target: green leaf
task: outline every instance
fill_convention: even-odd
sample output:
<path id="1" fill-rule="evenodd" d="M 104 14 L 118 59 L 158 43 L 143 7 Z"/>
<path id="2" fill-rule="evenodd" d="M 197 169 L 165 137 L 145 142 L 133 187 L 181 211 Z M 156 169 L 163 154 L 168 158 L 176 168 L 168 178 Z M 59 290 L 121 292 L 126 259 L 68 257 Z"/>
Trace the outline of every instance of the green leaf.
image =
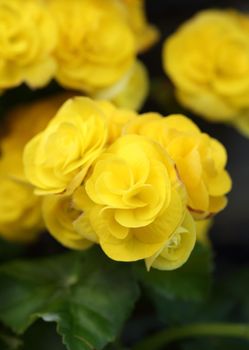
<path id="1" fill-rule="evenodd" d="M 160 320 L 167 324 L 182 324 L 194 322 L 220 322 L 229 321 L 248 322 L 249 318 L 249 286 L 247 282 L 249 279 L 249 266 L 227 267 L 223 265 L 222 270 L 215 277 L 211 292 L 206 299 L 199 301 L 199 302 L 179 300 L 173 300 L 162 296 L 154 292 L 151 296 L 156 307 Z"/>
<path id="2" fill-rule="evenodd" d="M 147 272 L 141 264 L 135 264 L 134 267 L 135 272 L 142 283 L 145 286 L 149 293 L 155 293 L 158 295 L 172 300 L 177 299 L 188 301 L 200 301 L 206 298 L 210 290 L 212 279 L 212 261 L 210 249 L 199 244 L 197 244 L 188 261 L 179 269 L 172 271 L 160 271 L 152 268 L 150 272 Z"/>
<path id="3" fill-rule="evenodd" d="M 80 350 L 101 349 L 109 342 L 113 341 L 121 329 L 124 322 L 130 313 L 138 296 L 138 289 L 128 264 L 117 263 L 109 260 L 96 248 L 83 253 L 69 253 L 59 256 L 40 259 L 32 261 L 19 261 L 7 264 L 0 268 L 0 319 L 17 333 L 23 333 L 39 316 L 46 321 L 56 321 L 57 329 L 63 338 L 63 342 L 69 350 Z"/>
<path id="4" fill-rule="evenodd" d="M 217 322 L 227 320 L 227 319 L 233 308 L 232 301 L 225 298 L 224 293 L 221 289 L 215 288 L 210 294 L 207 299 L 200 301 L 196 301 L 174 300 L 167 298 L 161 296 L 156 293 L 151 294 L 152 298 L 158 314 L 160 320 L 167 324 L 182 324 L 194 322 Z"/>

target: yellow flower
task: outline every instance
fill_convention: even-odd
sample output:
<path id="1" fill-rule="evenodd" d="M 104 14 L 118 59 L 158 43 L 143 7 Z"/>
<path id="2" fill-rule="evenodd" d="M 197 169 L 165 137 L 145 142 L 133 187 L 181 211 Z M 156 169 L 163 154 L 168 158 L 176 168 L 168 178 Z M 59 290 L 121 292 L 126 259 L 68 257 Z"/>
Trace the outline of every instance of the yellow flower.
<path id="1" fill-rule="evenodd" d="M 99 243 L 103 250 L 110 258 L 120 261 L 133 261 L 149 257 L 156 253 L 165 244 L 182 221 L 185 210 L 185 202 L 184 193 L 175 173 L 174 164 L 160 146 L 144 137 L 133 135 L 118 138 L 96 162 L 84 186 L 77 189 L 74 195 L 74 202 L 76 207 L 85 213 L 75 221 L 75 228 L 81 235 L 94 242 Z M 84 228 L 86 220 L 90 221 L 94 232 L 85 234 Z"/>
<path id="2" fill-rule="evenodd" d="M 24 241 L 30 241 L 35 239 L 40 230 L 43 229 L 43 222 L 41 212 L 41 199 L 33 194 L 33 187 L 24 182 L 25 180 L 22 161 L 22 153 L 25 143 L 38 132 L 47 125 L 49 120 L 58 108 L 68 94 L 62 94 L 54 97 L 14 108 L 6 116 L 7 125 L 3 127 L 4 134 L 1 141 L 0 178 L 0 235 L 9 240 Z"/>
<path id="3" fill-rule="evenodd" d="M 130 71 L 118 82 L 112 86 L 106 89 L 100 90 L 92 96 L 97 99 L 105 99 L 110 100 L 118 107 L 124 108 L 128 108 L 132 110 L 139 110 L 143 106 L 144 102 L 147 97 L 149 90 L 149 81 L 148 74 L 146 68 L 141 61 L 137 60 Z"/>
<path id="4" fill-rule="evenodd" d="M 1 171 L 0 169 L 0 235 L 7 240 L 21 242 L 28 242 L 34 240 L 43 227 L 43 223 L 41 213 L 41 205 L 40 198 L 34 195 L 32 187 L 27 184 L 17 181 L 7 176 L 0 162 Z"/>
<path id="5" fill-rule="evenodd" d="M 61 193 L 66 191 L 70 193 L 82 182 L 90 166 L 103 150 L 107 140 L 108 131 L 106 121 L 103 113 L 99 107 L 94 102 L 87 98 L 83 97 L 77 97 L 69 100 L 60 108 L 58 112 L 48 125 L 46 129 L 29 141 L 24 150 L 24 164 L 25 174 L 28 180 L 32 184 L 36 187 L 36 194 L 44 194 Z"/>
<path id="6" fill-rule="evenodd" d="M 7 89 L 18 85 L 24 82 L 32 87 L 39 87 L 47 84 L 54 74 L 56 69 L 56 65 L 55 61 L 52 57 L 52 52 L 56 46 L 57 36 L 56 27 L 50 15 L 38 1 L 28 0 L 24 1 L 20 0 L 0 0 L 0 89 Z"/>
<path id="7" fill-rule="evenodd" d="M 49 196 L 44 196 L 42 208 L 44 221 L 47 228 L 53 237 L 57 240 L 63 245 L 69 248 L 82 250 L 87 248 L 91 246 L 93 243 L 87 240 L 76 232 L 74 228 L 73 223 L 78 217 L 81 213 L 75 209 L 73 206 L 71 197 L 62 196 L 54 195 Z"/>
<path id="8" fill-rule="evenodd" d="M 1 153 L 1 162 L 5 164 L 5 169 L 8 169 L 8 174 L 9 174 L 23 180 L 24 176 L 22 160 L 22 153 L 26 143 L 39 132 L 43 130 L 62 104 L 71 95 L 66 92 L 54 96 L 18 106 L 12 109 L 6 113 L 5 118 L 6 122 L 3 126 L 3 135 L 0 143 Z"/>
<path id="9" fill-rule="evenodd" d="M 215 213 L 223 209 L 227 202 L 225 195 L 231 190 L 231 180 L 229 175 L 225 169 L 227 158 L 226 150 L 221 143 L 206 134 L 201 132 L 195 124 L 191 120 L 184 116 L 180 115 L 173 115 L 163 118 L 158 114 L 154 113 L 148 113 L 130 122 L 124 129 L 124 133 L 144 135 L 160 143 L 166 150 L 176 164 L 179 175 L 187 190 L 188 196 L 188 205 L 195 217 L 206 217 L 211 213 Z"/>
<path id="10" fill-rule="evenodd" d="M 108 138 L 107 142 L 108 144 L 112 144 L 120 135 L 121 137 L 122 130 L 125 124 L 134 119 L 138 117 L 137 113 L 131 110 L 127 109 L 117 108 L 111 103 L 107 101 L 96 101 L 96 105 L 101 109 L 104 114 L 105 119 L 108 127 Z"/>
<path id="11" fill-rule="evenodd" d="M 239 115 L 239 117 L 235 120 L 233 121 L 234 125 L 244 136 L 248 137 L 249 135 L 249 110 L 248 110 Z"/>
<path id="12" fill-rule="evenodd" d="M 163 52 L 163 60 L 164 68 L 176 86 L 176 93 L 179 100 L 183 105 L 208 119 L 215 121 L 226 121 L 233 123 L 244 129 L 245 132 L 249 133 L 249 42 L 248 38 L 249 32 L 249 17 L 234 11 L 206 10 L 198 14 L 181 26 L 178 31 L 171 36 L 165 42 Z"/>
<path id="13" fill-rule="evenodd" d="M 212 219 L 207 219 L 205 220 L 200 220 L 196 221 L 196 228 L 197 240 L 202 243 L 206 245 L 210 245 L 210 241 L 208 235 L 211 225 L 212 227 L 213 221 Z"/>
<path id="14" fill-rule="evenodd" d="M 19 105 L 11 109 L 6 113 L 5 118 L 6 121 L 4 127 L 3 137 L 1 143 L 2 152 L 6 153 L 14 149 L 20 149 L 22 150 L 26 143 L 34 136 L 45 128 L 50 120 L 65 101 L 73 95 L 69 92 L 63 92 L 50 97 L 43 98 L 35 101 Z"/>
<path id="15" fill-rule="evenodd" d="M 119 5 L 121 9 L 120 3 L 122 5 L 122 9 L 123 13 L 133 32 L 135 36 L 136 40 L 136 45 L 138 52 L 143 52 L 149 48 L 157 41 L 159 37 L 159 33 L 156 27 L 148 23 L 146 16 L 145 9 L 145 0 L 119 0 L 120 4 Z"/>
<path id="16" fill-rule="evenodd" d="M 97 89 L 105 88 L 112 85 L 123 77 L 132 66 L 135 58 L 135 48 L 134 37 L 128 25 L 116 8 L 115 1 L 89 0 L 84 0 L 80 1 L 76 0 L 52 0 L 48 2 L 54 18 L 58 26 L 59 34 L 59 40 L 55 54 L 58 64 L 57 79 L 62 85 L 87 92 L 91 92 Z"/>
<path id="17" fill-rule="evenodd" d="M 148 271 L 151 267 L 161 270 L 173 270 L 182 266 L 188 259 L 195 245 L 196 239 L 196 228 L 195 223 L 191 215 L 187 211 L 181 225 L 176 230 L 172 235 L 167 242 L 157 253 L 150 257 L 145 260 Z"/>

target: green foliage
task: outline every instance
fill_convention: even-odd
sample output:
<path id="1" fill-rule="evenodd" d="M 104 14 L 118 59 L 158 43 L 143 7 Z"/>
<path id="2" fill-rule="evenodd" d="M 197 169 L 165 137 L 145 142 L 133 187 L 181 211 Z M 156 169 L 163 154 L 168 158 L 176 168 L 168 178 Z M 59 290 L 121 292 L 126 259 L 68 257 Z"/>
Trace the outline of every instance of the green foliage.
<path id="1" fill-rule="evenodd" d="M 142 265 L 143 264 L 138 264 L 134 265 L 135 272 L 148 291 L 150 295 L 161 297 L 167 298 L 171 300 L 178 299 L 188 301 L 200 301 L 207 297 L 211 286 L 211 280 L 212 262 L 210 249 L 199 244 L 197 244 L 188 261 L 180 268 L 173 271 L 161 271 L 152 269 L 148 274 Z"/>
<path id="2" fill-rule="evenodd" d="M 221 276 L 216 276 L 211 290 L 207 297 L 197 302 L 195 301 L 174 300 L 156 293 L 152 294 L 152 298 L 157 310 L 160 320 L 167 324 L 184 324 L 192 322 L 212 322 L 233 321 L 237 320 L 240 321 L 248 322 L 249 318 L 249 286 L 247 281 L 249 281 L 249 268 L 247 267 L 237 269 L 229 269 L 229 271 Z"/>
<path id="3" fill-rule="evenodd" d="M 101 349 L 109 342 L 113 341 L 120 331 L 138 296 L 138 288 L 127 265 L 112 262 L 102 255 L 99 250 L 91 250 L 84 253 L 69 253 L 57 257 L 53 256 L 48 258 L 31 261 L 17 261 L 2 266 L 0 270 L 0 298 L 1 302 L 0 309 L 0 317 L 2 321 L 17 333 L 23 333 L 39 316 L 46 321 L 56 321 L 58 332 L 62 335 L 64 344 L 71 350 Z"/>
<path id="4" fill-rule="evenodd" d="M 143 263 L 139 262 L 132 264 L 119 263 L 109 260 L 97 247 L 84 252 L 65 253 L 58 256 L 51 255 L 45 258 L 22 260 L 8 262 L 13 253 L 13 257 L 23 252 L 15 247 L 12 253 L 9 245 L 6 255 L 3 248 L 2 260 L 8 260 L 0 266 L 0 320 L 14 332 L 18 334 L 25 333 L 22 339 L 3 328 L 0 334 L 0 350 L 33 350 L 37 338 L 42 339 L 39 343 L 39 349 L 44 350 L 49 346 L 59 350 L 64 349 L 63 343 L 68 350 L 78 350 L 101 349 L 113 342 L 119 337 L 131 313 L 139 294 L 138 284 L 141 285 L 157 311 L 158 318 L 152 318 L 156 324 L 158 319 L 169 326 L 201 322 L 217 322 L 242 320 L 248 322 L 249 298 L 245 282 L 249 280 L 249 271 L 248 267 L 237 269 L 227 269 L 228 273 L 223 273 L 212 284 L 212 255 L 209 248 L 198 244 L 195 248 L 188 262 L 178 270 L 172 271 L 160 271 L 153 269 L 148 273 Z M 223 349 L 227 341 L 216 338 L 206 341 L 212 349 Z M 201 340 L 189 341 L 181 340 L 179 349 L 199 348 Z M 62 341 L 56 336 L 54 328 L 49 323 L 45 324 L 40 321 L 32 324 L 38 319 L 48 322 L 55 322 L 57 331 L 62 336 Z M 238 349 L 245 350 L 245 343 L 234 340 L 234 344 L 238 344 Z M 109 348 L 116 349 L 117 343 Z"/>

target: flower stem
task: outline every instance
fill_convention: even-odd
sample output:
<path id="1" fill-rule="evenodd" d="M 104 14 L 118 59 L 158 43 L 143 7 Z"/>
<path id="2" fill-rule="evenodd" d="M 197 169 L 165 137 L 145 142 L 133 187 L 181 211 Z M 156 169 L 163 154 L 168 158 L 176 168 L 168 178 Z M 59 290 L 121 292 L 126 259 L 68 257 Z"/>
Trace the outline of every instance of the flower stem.
<path id="1" fill-rule="evenodd" d="M 221 323 L 214 323 L 210 324 L 209 323 L 205 324 L 192 324 L 173 328 L 161 331 L 151 336 L 146 338 L 139 342 L 134 346 L 132 350 L 156 350 L 160 349 L 164 346 L 176 340 L 179 340 L 183 338 L 195 337 L 206 336 L 215 336 L 228 337 L 243 338 L 249 340 L 249 324 L 243 324 Z"/>

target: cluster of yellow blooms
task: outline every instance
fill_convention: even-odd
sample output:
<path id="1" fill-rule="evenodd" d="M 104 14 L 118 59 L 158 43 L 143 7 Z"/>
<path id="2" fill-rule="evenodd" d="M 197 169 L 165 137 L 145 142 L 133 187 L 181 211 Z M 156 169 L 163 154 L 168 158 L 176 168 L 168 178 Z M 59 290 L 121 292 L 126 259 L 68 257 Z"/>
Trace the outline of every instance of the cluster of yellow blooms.
<path id="1" fill-rule="evenodd" d="M 65 93 L 60 96 L 49 99 L 41 102 L 25 105 L 14 109 L 6 115 L 6 119 L 5 132 L 1 140 L 0 177 L 0 232 L 1 236 L 8 240 L 24 242 L 32 241 L 44 227 L 41 211 L 41 198 L 34 195 L 32 186 L 28 185 L 23 172 L 22 155 L 23 149 L 26 143 L 36 134 L 44 128 L 60 106 L 69 96 Z"/>
<path id="2" fill-rule="evenodd" d="M 199 13 L 185 23 L 172 35 L 165 41 L 163 52 L 163 61 L 165 70 L 172 80 L 176 87 L 176 93 L 177 97 L 182 104 L 196 113 L 213 121 L 223 121 L 233 124 L 242 131 L 245 135 L 249 136 L 249 16 L 232 10 L 206 10 Z"/>
<path id="3" fill-rule="evenodd" d="M 93 96 L 101 94 L 100 98 L 109 99 L 114 99 L 131 79 L 142 79 L 144 83 L 139 86 L 146 86 L 147 76 L 145 70 L 137 61 L 136 56 L 154 43 L 158 36 L 157 30 L 146 21 L 143 0 L 24 0 L 0 0 L 0 90 L 5 90 L 25 83 L 32 88 L 44 87 L 53 77 L 64 87 L 82 91 Z"/>
<path id="4" fill-rule="evenodd" d="M 146 266 L 166 270 L 174 269 L 182 265 L 188 258 L 196 242 L 196 220 L 205 219 L 223 209 L 226 204 L 226 195 L 231 187 L 231 180 L 225 168 L 227 159 L 226 151 L 220 143 L 201 131 L 193 122 L 183 115 L 172 115 L 164 118 L 155 112 L 139 115 L 131 110 L 119 109 L 108 101 L 94 101 L 86 97 L 77 97 L 69 99 L 62 105 L 54 116 L 55 111 L 68 96 L 64 95 L 39 103 L 39 118 L 33 119 L 34 107 L 30 106 L 30 113 L 19 109 L 20 118 L 9 116 L 10 124 L 9 132 L 2 140 L 1 174 L 6 181 L 2 182 L 0 196 L 4 195 L 9 200 L 0 202 L 3 207 L 0 211 L 0 232 L 10 239 L 29 239 L 44 225 L 53 236 L 65 246 L 74 249 L 83 249 L 98 243 L 107 256 L 114 260 L 123 261 L 145 260 Z M 23 149 L 23 166 L 21 153 Z"/>

